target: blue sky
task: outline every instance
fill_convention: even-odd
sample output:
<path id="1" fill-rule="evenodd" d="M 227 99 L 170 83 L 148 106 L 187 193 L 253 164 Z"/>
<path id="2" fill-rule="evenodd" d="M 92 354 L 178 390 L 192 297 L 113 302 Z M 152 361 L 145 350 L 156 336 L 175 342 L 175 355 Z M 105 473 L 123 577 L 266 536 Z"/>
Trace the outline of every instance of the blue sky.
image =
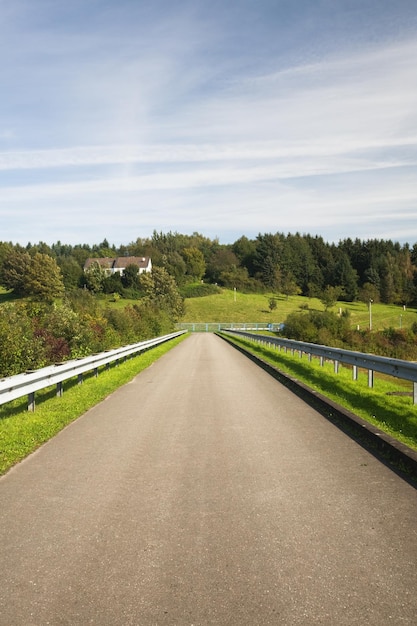
<path id="1" fill-rule="evenodd" d="M 336 242 L 347 237 L 391 239 L 413 245 L 417 240 L 417 4 L 415 0 L 147 0 L 0 0 L 0 240 L 24 244 L 31 242 L 97 243 L 106 238 L 117 246 L 151 235 L 153 231 L 197 232 L 230 244 L 242 235 L 254 238 L 260 232 L 309 233 Z"/>

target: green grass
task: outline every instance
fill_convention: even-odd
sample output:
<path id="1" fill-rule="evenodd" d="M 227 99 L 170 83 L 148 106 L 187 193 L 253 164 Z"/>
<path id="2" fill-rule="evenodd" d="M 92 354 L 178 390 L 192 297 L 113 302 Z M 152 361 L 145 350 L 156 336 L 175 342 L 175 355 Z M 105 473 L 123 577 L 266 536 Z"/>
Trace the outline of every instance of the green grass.
<path id="1" fill-rule="evenodd" d="M 27 411 L 27 399 L 23 398 L 7 404 L 0 407 L 0 474 L 4 474 L 12 466 L 23 459 L 56 434 L 67 425 L 82 415 L 90 408 L 103 400 L 118 388 L 131 380 L 139 373 L 184 339 L 188 335 L 183 335 L 150 350 L 108 370 L 104 368 L 96 379 L 93 374 L 86 376 L 82 385 L 78 385 L 76 379 L 64 383 L 64 393 L 62 397 L 56 397 L 56 386 L 49 388 L 36 393 L 36 409 L 33 413 Z"/>
<path id="2" fill-rule="evenodd" d="M 284 321 L 289 314 L 294 311 L 300 311 L 302 307 L 319 310 L 325 310 L 319 299 L 300 296 L 292 296 L 288 298 L 271 293 L 263 294 L 245 294 L 222 288 L 221 293 L 208 296 L 185 299 L 185 314 L 181 322 L 238 322 L 279 323 Z M 397 328 L 402 327 L 407 328 L 417 321 L 417 309 L 408 307 L 405 312 L 401 306 L 373 303 L 372 308 L 372 324 L 373 330 L 382 330 L 390 327 Z M 362 329 L 369 329 L 369 311 L 367 305 L 361 302 L 340 302 L 330 310 L 337 312 L 346 309 L 351 313 L 351 324 L 354 329 L 358 326 Z M 105 295 L 99 300 L 103 306 L 108 306 L 121 310 L 129 304 L 137 304 L 139 300 L 120 299 L 114 303 L 112 295 Z M 0 286 L 0 303 L 20 299 Z M 277 298 L 277 307 L 272 313 L 269 309 L 269 300 L 272 296 Z"/>
<path id="3" fill-rule="evenodd" d="M 186 311 L 182 322 L 252 322 L 279 323 L 285 321 L 288 314 L 307 306 L 311 309 L 325 310 L 319 299 L 299 296 L 291 296 L 287 300 L 283 295 L 277 298 L 277 307 L 273 312 L 269 311 L 269 299 L 274 294 L 244 294 L 225 289 L 219 294 L 197 298 L 187 299 L 185 305 Z M 382 330 L 389 327 L 400 328 L 400 323 L 403 328 L 411 327 L 412 323 L 417 321 L 417 308 L 408 308 L 405 312 L 401 306 L 380 304 L 374 303 L 372 307 L 372 330 Z M 350 303 L 344 302 L 338 302 L 332 310 L 336 312 L 347 309 L 351 315 L 351 322 L 353 329 L 358 326 L 362 329 L 369 329 L 369 313 L 368 306 L 361 302 Z"/>
<path id="4" fill-rule="evenodd" d="M 324 366 L 320 365 L 319 359 L 315 358 L 309 363 L 306 357 L 300 358 L 298 354 L 286 353 L 282 350 L 270 349 L 242 338 L 233 337 L 232 341 L 252 352 L 267 362 L 319 392 L 413 449 L 417 449 L 417 409 L 409 396 L 394 396 L 386 394 L 394 392 L 412 391 L 412 384 L 395 378 L 375 374 L 373 389 L 368 387 L 367 373 L 362 370 L 357 381 L 352 381 L 352 370 L 348 367 L 340 367 L 338 375 L 334 373 L 334 366 L 332 362 L 325 362 Z"/>

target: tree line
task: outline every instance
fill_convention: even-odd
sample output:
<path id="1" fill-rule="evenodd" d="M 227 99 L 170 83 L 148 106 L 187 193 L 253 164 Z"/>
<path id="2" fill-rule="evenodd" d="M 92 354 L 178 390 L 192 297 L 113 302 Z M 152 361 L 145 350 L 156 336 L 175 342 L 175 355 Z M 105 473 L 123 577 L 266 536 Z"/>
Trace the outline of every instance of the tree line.
<path id="1" fill-rule="evenodd" d="M 55 363 L 169 333 L 183 314 L 184 301 L 173 278 L 164 267 L 155 267 L 151 274 L 135 275 L 135 303 L 117 308 L 105 304 L 98 296 L 101 289 L 94 289 L 88 274 L 84 274 L 82 257 L 67 253 L 63 256 L 55 255 L 53 249 L 41 244 L 24 248 L 10 244 L 0 244 L 0 285 L 12 291 L 1 306 L 0 325 L 0 376 L 9 376 L 31 369 L 36 369 Z M 69 266 L 72 271 L 66 274 L 63 268 Z M 89 257 L 92 250 L 85 250 Z"/>
<path id="2" fill-rule="evenodd" d="M 189 234 L 153 232 L 153 236 L 116 247 L 105 240 L 96 245 L 69 245 L 58 242 L 50 246 L 42 242 L 25 246 L 0 241 L 0 285 L 12 291 L 1 308 L 0 325 L 0 375 L 6 376 L 95 352 L 170 332 L 184 313 L 184 298 L 212 293 L 221 286 L 249 292 L 319 297 L 327 309 L 338 299 L 348 301 L 360 300 L 404 305 L 417 304 L 417 247 L 384 240 L 342 240 L 338 244 L 328 243 L 318 236 L 276 233 L 259 234 L 254 240 L 243 236 L 231 244 L 222 244 L 197 233 Z M 312 320 L 312 312 L 287 320 L 286 333 L 302 340 L 349 344 L 354 347 L 389 352 L 393 343 L 405 359 L 405 349 L 415 342 L 417 328 L 411 329 L 412 336 L 384 337 L 381 346 L 357 344 L 370 338 L 350 334 L 347 322 L 335 331 L 332 315 Z M 107 275 L 98 264 L 86 273 L 83 269 L 87 257 L 148 256 L 152 258 L 152 273 L 139 274 L 137 266 L 129 265 L 123 274 Z M 129 298 L 130 305 L 118 307 L 102 305 L 101 294 L 112 294 L 111 299 Z"/>
<path id="3" fill-rule="evenodd" d="M 243 236 L 231 244 L 225 244 L 197 233 L 186 235 L 174 232 L 165 233 L 154 231 L 152 237 L 137 239 L 129 244 L 116 247 L 105 240 L 96 245 L 80 244 L 74 246 L 58 242 L 49 246 L 45 243 L 29 244 L 25 247 L 0 241 L 0 283 L 23 295 L 34 294 L 38 297 L 46 299 L 80 287 L 85 288 L 94 293 L 116 293 L 123 297 L 140 296 L 143 291 L 136 268 L 130 266 L 122 277 L 118 274 L 107 276 L 99 268 L 95 274 L 85 275 L 83 268 L 88 257 L 150 256 L 154 267 L 163 268 L 184 295 L 193 295 L 191 286 L 202 282 L 248 292 L 269 292 L 287 295 L 298 294 L 311 297 L 322 297 L 330 287 L 338 299 L 346 301 L 369 300 L 405 305 L 417 302 L 417 243 L 412 246 L 388 240 L 343 239 L 336 244 L 325 242 L 321 236 L 294 234 L 272 233 L 259 234 L 254 240 Z"/>

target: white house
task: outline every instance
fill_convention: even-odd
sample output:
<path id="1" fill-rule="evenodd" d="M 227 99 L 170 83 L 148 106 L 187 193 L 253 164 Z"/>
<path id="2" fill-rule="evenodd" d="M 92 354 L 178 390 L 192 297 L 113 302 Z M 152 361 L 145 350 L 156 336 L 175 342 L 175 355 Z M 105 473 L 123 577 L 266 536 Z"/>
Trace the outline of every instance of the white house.
<path id="1" fill-rule="evenodd" d="M 97 264 L 109 275 L 116 273 L 123 275 L 125 268 L 130 265 L 136 265 L 139 270 L 139 274 L 146 272 L 151 272 L 152 268 L 151 257 L 143 257 L 127 256 L 125 257 L 119 257 L 111 258 L 107 257 L 101 258 L 88 258 L 84 265 L 84 271 L 88 271 L 94 264 Z"/>

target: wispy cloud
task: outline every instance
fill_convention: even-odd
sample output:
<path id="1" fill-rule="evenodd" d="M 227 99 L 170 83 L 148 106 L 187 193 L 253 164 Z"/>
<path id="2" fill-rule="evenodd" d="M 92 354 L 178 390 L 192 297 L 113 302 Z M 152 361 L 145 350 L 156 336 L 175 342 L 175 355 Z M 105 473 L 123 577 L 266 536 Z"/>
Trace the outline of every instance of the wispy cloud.
<path id="1" fill-rule="evenodd" d="M 237 142 L 228 144 L 163 144 L 142 146 L 138 145 L 85 146 L 57 149 L 10 151 L 0 152 L 0 171 L 32 169 L 42 169 L 119 164 L 142 164 L 203 163 L 233 161 L 250 161 L 254 163 L 266 160 L 293 159 L 305 157 L 310 161 L 311 157 L 332 157 L 345 156 L 358 159 L 358 165 L 354 169 L 367 169 L 378 165 L 366 164 L 365 155 L 389 149 L 413 148 L 417 147 L 417 135 L 409 135 L 402 137 L 398 136 L 385 139 L 367 139 L 359 137 L 347 137 L 342 144 L 338 138 L 329 138 L 327 143 L 316 139 L 305 143 L 301 140 L 285 143 L 277 141 L 270 141 L 246 143 Z M 381 162 L 381 167 L 396 166 L 409 163 L 409 161 L 402 162 L 388 157 Z"/>
<path id="2" fill-rule="evenodd" d="M 243 2 L 239 15 L 234 6 L 209 9 L 195 4 L 159 2 L 148 8 L 123 0 L 121 5 L 76 3 L 58 9 L 41 0 L 28 4 L 19 0 L 4 16 L 10 27 L 0 26 L 0 51 L 10 52 L 11 63 L 3 63 L 5 96 L 0 104 L 0 215 L 7 223 L 9 238 L 33 238 L 34 225 L 41 215 L 57 239 L 65 240 L 65 232 L 78 233 L 70 218 L 79 214 L 99 238 L 117 233 L 120 244 L 137 228 L 137 237 L 164 226 L 182 231 L 206 229 L 226 237 L 239 230 L 251 236 L 262 230 L 315 230 L 332 239 L 397 231 L 417 240 L 417 227 L 411 209 L 417 206 L 416 172 L 417 156 L 417 85 L 415 75 L 417 41 L 411 29 L 396 37 L 375 36 L 371 44 L 346 36 L 336 45 L 318 49 L 318 37 L 299 38 L 307 32 L 312 9 L 304 21 L 291 15 L 294 38 L 290 54 L 277 44 L 280 34 L 288 43 L 290 38 L 277 19 L 274 30 L 266 21 L 272 7 L 261 2 L 256 12 L 259 19 L 257 32 L 247 26 L 256 13 Z M 386 34 L 391 14 L 381 13 L 382 26 L 374 32 Z M 344 14 L 336 10 L 332 17 L 341 34 Z M 232 29 L 237 18 L 243 33 Z"/>

